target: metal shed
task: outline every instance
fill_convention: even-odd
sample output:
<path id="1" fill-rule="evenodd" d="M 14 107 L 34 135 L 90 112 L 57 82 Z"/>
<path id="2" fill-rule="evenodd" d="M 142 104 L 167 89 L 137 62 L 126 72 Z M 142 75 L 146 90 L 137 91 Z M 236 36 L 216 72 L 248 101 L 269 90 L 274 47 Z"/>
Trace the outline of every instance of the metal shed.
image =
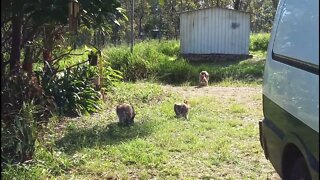
<path id="1" fill-rule="evenodd" d="M 188 11 L 180 13 L 180 43 L 181 53 L 184 57 L 204 55 L 222 56 L 227 55 L 242 55 L 247 56 L 249 52 L 250 18 L 250 14 L 246 12 L 229 9 L 213 7 L 215 8 L 208 8 L 191 11 Z"/>

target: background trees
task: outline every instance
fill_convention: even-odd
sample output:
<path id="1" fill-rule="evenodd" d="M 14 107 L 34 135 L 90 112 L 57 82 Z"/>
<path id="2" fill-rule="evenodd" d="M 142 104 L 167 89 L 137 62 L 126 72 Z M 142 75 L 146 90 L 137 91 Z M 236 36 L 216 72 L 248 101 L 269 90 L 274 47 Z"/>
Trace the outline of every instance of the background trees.
<path id="1" fill-rule="evenodd" d="M 41 54 L 44 50 L 47 58 L 52 58 L 52 52 L 58 41 L 61 47 L 62 41 L 80 46 L 89 42 L 98 46 L 102 46 L 108 43 L 117 44 L 125 42 L 130 43 L 130 24 L 127 18 L 122 18 L 125 13 L 130 19 L 131 1 L 123 0 L 112 0 L 108 1 L 96 0 L 90 1 L 78 0 L 81 7 L 80 18 L 80 26 L 77 36 L 73 33 L 66 33 L 66 28 L 68 17 L 68 2 L 63 0 L 28 0 L 24 1 L 12 0 L 2 0 L 1 23 L 1 36 L 2 54 L 1 63 L 3 66 L 2 73 L 9 64 L 11 72 L 21 66 L 20 59 L 23 59 L 23 66 L 26 71 L 31 71 L 30 63 L 42 59 Z M 179 13 L 184 11 L 210 7 L 230 8 L 239 10 L 249 12 L 251 16 L 251 28 L 252 32 L 270 32 L 276 7 L 278 0 L 200 0 L 135 0 L 134 30 L 136 39 L 154 38 L 158 37 L 169 39 L 178 38 L 179 34 Z"/>
<path id="2" fill-rule="evenodd" d="M 179 13 L 185 11 L 203 8 L 214 7 L 229 8 L 249 12 L 251 17 L 251 29 L 253 33 L 264 32 L 270 32 L 276 8 L 278 1 L 276 0 L 221 0 L 146 0 L 135 0 L 135 18 L 134 16 L 135 38 L 139 39 L 160 37 L 168 39 L 178 38 L 179 34 Z M 131 24 L 127 23 L 122 26 L 121 30 L 117 30 L 120 37 L 119 38 L 125 42 L 129 42 L 128 38 L 130 38 L 128 28 Z M 120 0 L 122 9 L 124 8 L 128 17 L 130 16 L 131 1 Z"/>
<path id="3" fill-rule="evenodd" d="M 27 67 L 27 62 L 42 59 L 40 55 L 43 51 L 43 58 L 46 60 L 52 60 L 52 52 L 55 48 L 56 43 L 62 44 L 59 40 L 67 38 L 72 38 L 72 33 L 67 36 L 68 28 L 68 1 L 62 0 L 28 0 L 24 1 L 14 0 L 2 0 L 1 23 L 1 29 L 2 39 L 1 44 L 3 48 L 1 52 L 2 54 L 1 62 L 4 66 L 3 73 L 5 73 L 6 65 L 10 63 L 10 72 L 18 71 L 21 68 L 20 59 L 24 59 L 24 70 L 31 72 L 30 71 L 31 67 Z M 121 11 L 119 2 L 115 0 L 111 0 L 107 1 L 99 0 L 88 1 L 84 0 L 79 0 L 80 8 L 80 18 L 79 20 L 82 25 L 99 32 L 106 33 L 112 23 L 119 25 L 117 18 L 123 15 Z"/>

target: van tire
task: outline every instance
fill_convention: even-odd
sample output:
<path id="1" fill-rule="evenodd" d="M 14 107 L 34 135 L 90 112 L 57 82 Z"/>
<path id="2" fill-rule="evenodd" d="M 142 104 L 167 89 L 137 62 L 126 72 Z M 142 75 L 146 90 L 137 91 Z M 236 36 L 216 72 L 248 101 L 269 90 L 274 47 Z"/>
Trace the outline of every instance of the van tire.
<path id="1" fill-rule="evenodd" d="M 307 165 L 303 157 L 300 157 L 295 160 L 291 170 L 291 172 L 289 176 L 289 180 L 310 180 L 311 178 L 310 174 L 309 173 Z"/>

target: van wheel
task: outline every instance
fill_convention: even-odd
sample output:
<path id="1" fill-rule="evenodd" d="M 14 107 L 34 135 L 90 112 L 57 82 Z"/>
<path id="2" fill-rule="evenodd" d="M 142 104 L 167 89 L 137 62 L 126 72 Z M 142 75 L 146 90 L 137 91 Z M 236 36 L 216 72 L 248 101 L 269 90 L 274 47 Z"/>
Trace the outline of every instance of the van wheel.
<path id="1" fill-rule="evenodd" d="M 310 174 L 309 173 L 307 165 L 303 157 L 301 157 L 296 160 L 295 161 L 292 167 L 291 172 L 289 176 L 290 178 L 288 179 L 293 180 L 310 180 L 311 178 Z"/>

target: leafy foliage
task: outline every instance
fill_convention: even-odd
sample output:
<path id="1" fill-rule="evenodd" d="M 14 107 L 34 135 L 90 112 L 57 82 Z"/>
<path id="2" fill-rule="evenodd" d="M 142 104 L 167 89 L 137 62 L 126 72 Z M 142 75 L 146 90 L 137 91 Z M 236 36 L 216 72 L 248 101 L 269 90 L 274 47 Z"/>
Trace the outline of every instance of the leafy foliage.
<path id="1" fill-rule="evenodd" d="M 112 68 L 111 67 L 110 65 L 106 65 L 103 69 L 102 71 L 103 77 L 102 75 L 103 85 L 102 89 L 103 88 L 107 90 L 108 90 L 113 87 L 116 86 L 116 83 L 123 79 L 123 75 L 121 71 L 116 70 Z"/>
<path id="2" fill-rule="evenodd" d="M 42 88 L 37 79 L 36 76 L 27 76 L 27 74 L 22 73 L 12 76 L 2 85 L 3 87 L 1 94 L 2 103 L 1 114 L 2 114 L 1 119 L 7 124 L 12 122 L 15 116 L 22 108 L 24 103 L 29 103 L 33 102 L 35 105 L 39 105 L 43 109 L 39 110 L 39 114 L 36 115 L 39 122 L 47 122 L 49 117 L 55 106 L 52 100 L 52 97 L 45 95 Z"/>
<path id="3" fill-rule="evenodd" d="M 254 51 L 267 51 L 269 41 L 270 37 L 270 34 L 268 33 L 260 33 L 258 34 L 254 34 L 250 36 L 250 41 L 249 50 Z"/>
<path id="4" fill-rule="evenodd" d="M 98 73 L 94 68 L 81 66 L 72 70 L 68 69 L 59 75 L 55 74 L 56 67 L 50 67 L 46 66 L 42 72 L 38 73 L 37 77 L 33 75 L 32 63 L 41 61 L 42 65 L 44 59 L 49 61 L 59 59 L 60 54 L 64 58 L 66 52 L 61 49 L 70 45 L 64 44 L 64 35 L 68 21 L 68 5 L 69 1 L 59 0 L 43 0 L 39 1 L 31 0 L 22 1 L 12 0 L 1 1 L 1 38 L 1 43 L 2 47 L 1 52 L 1 112 L 2 136 L 1 141 L 3 145 L 1 149 L 3 162 L 21 162 L 32 159 L 34 153 L 36 133 L 39 129 L 40 122 L 48 123 L 51 112 L 55 110 L 55 101 L 61 113 L 81 115 L 83 113 L 89 113 L 97 111 L 101 106 L 99 92 L 95 90 L 91 79 Z M 121 11 L 119 2 L 116 0 L 107 0 L 109 1 L 97 0 L 91 1 L 79 0 L 81 12 L 80 21 L 90 28 L 100 28 L 100 32 L 108 28 L 110 23 L 114 23 L 118 24 L 117 19 L 124 16 Z M 106 86 L 112 84 L 121 75 L 110 68 L 106 70 Z M 84 36 L 88 36 L 93 33 L 88 29 L 84 29 Z M 82 37 L 83 43 L 87 43 L 91 37 Z M 22 67 L 28 74 L 19 73 Z M 24 59 L 23 66 L 20 66 L 21 59 Z M 10 63 L 10 75 L 7 67 Z M 69 33 L 66 38 L 73 38 Z M 44 64 L 48 63 L 46 60 Z"/>
<path id="5" fill-rule="evenodd" d="M 238 80 L 251 81 L 262 78 L 264 62 L 263 60 L 250 59 L 242 62 L 234 62 L 227 64 L 212 63 L 202 64 L 189 62 L 179 57 L 179 45 L 178 41 L 166 41 L 160 42 L 152 40 L 137 44 L 134 48 L 134 52 L 132 55 L 126 47 L 110 48 L 106 53 L 109 57 L 112 69 L 113 68 L 123 72 L 124 81 L 135 81 L 144 79 L 155 80 L 171 84 L 181 84 L 189 82 L 195 86 L 198 82 L 198 74 L 203 70 L 209 71 L 210 77 L 210 82 L 219 82 L 227 79 Z M 268 42 L 263 41 L 261 44 L 264 45 Z M 256 44 L 260 45 L 260 40 Z"/>
<path id="6" fill-rule="evenodd" d="M 87 44 L 93 43 L 94 35 L 94 30 L 90 29 L 86 26 L 81 26 L 78 31 L 76 37 L 75 39 L 74 37 L 74 43 L 76 43 L 78 47 Z"/>
<path id="7" fill-rule="evenodd" d="M 95 0 L 91 1 L 83 0 L 79 0 L 80 5 L 82 9 L 81 15 L 82 13 L 81 19 L 86 26 L 90 28 L 96 28 L 110 24 L 110 22 L 114 23 L 118 25 L 119 25 L 118 21 L 117 20 L 118 17 L 122 17 L 126 18 L 122 12 L 122 10 L 120 7 L 121 4 L 116 0 L 111 0 L 107 1 L 101 0 Z"/>
<path id="8" fill-rule="evenodd" d="M 159 43 L 156 41 L 149 41 L 147 42 L 143 42 L 135 45 L 133 54 L 131 54 L 129 50 L 125 47 L 115 48 L 117 47 L 107 49 L 106 53 L 110 60 L 110 64 L 113 69 L 117 69 L 123 73 L 124 80 L 136 81 L 136 80 L 152 78 L 158 73 L 161 63 L 171 61 L 176 57 L 174 56 L 179 54 L 179 47 L 175 41 L 171 41 Z"/>
<path id="9" fill-rule="evenodd" d="M 1 140 L 2 144 L 1 148 L 2 160 L 4 163 L 13 162 L 23 162 L 32 159 L 34 151 L 34 144 L 36 136 L 36 132 L 38 131 L 41 124 L 48 123 L 50 117 L 55 108 L 55 104 L 50 96 L 45 95 L 35 76 L 30 77 L 22 73 L 10 77 L 8 81 L 3 84 L 3 88 L 1 92 L 2 105 L 1 110 L 1 125 L 2 123 Z"/>
<path id="10" fill-rule="evenodd" d="M 45 92 L 50 95 L 53 96 L 59 108 L 59 113 L 64 113 L 68 115 L 78 115 L 80 116 L 84 113 L 90 113 L 95 112 L 100 109 L 100 96 L 99 92 L 94 89 L 93 79 L 97 74 L 97 70 L 92 67 L 84 66 L 79 66 L 73 69 L 67 69 L 60 73 L 56 75 L 48 74 L 43 77 L 42 82 Z"/>
<path id="11" fill-rule="evenodd" d="M 272 25 L 277 4 L 277 1 L 273 0 L 258 1 L 246 0 L 216 0 L 218 1 L 210 0 L 203 0 L 199 1 L 191 0 L 169 0 L 171 1 L 163 0 L 135 0 L 134 9 L 134 33 L 136 38 L 144 40 L 148 38 L 178 39 L 180 30 L 179 23 L 179 12 L 190 11 L 198 9 L 214 7 L 234 9 L 250 13 L 250 26 L 252 31 L 256 33 L 265 32 L 270 32 Z M 117 34 L 118 38 L 129 43 L 130 35 L 130 23 L 121 23 L 121 27 L 112 29 L 112 33 Z M 125 11 L 126 15 L 130 18 L 131 8 L 131 1 L 125 0 L 118 0 L 121 2 L 121 6 Z M 159 33 L 161 30 L 161 36 Z"/>
<path id="12" fill-rule="evenodd" d="M 162 62 L 160 65 L 158 72 L 159 80 L 170 84 L 181 84 L 190 81 L 196 82 L 198 77 L 198 73 L 197 68 L 192 67 L 188 62 L 182 59 L 179 59 L 174 61 L 168 62 Z"/>
<path id="13" fill-rule="evenodd" d="M 23 103 L 21 110 L 15 115 L 12 123 L 6 124 L 2 122 L 1 131 L 1 144 L 2 163 L 23 162 L 32 159 L 35 149 L 34 144 L 35 144 L 37 129 L 38 131 L 36 120 L 33 115 L 36 113 L 36 107 L 32 102 L 29 104 Z"/>

